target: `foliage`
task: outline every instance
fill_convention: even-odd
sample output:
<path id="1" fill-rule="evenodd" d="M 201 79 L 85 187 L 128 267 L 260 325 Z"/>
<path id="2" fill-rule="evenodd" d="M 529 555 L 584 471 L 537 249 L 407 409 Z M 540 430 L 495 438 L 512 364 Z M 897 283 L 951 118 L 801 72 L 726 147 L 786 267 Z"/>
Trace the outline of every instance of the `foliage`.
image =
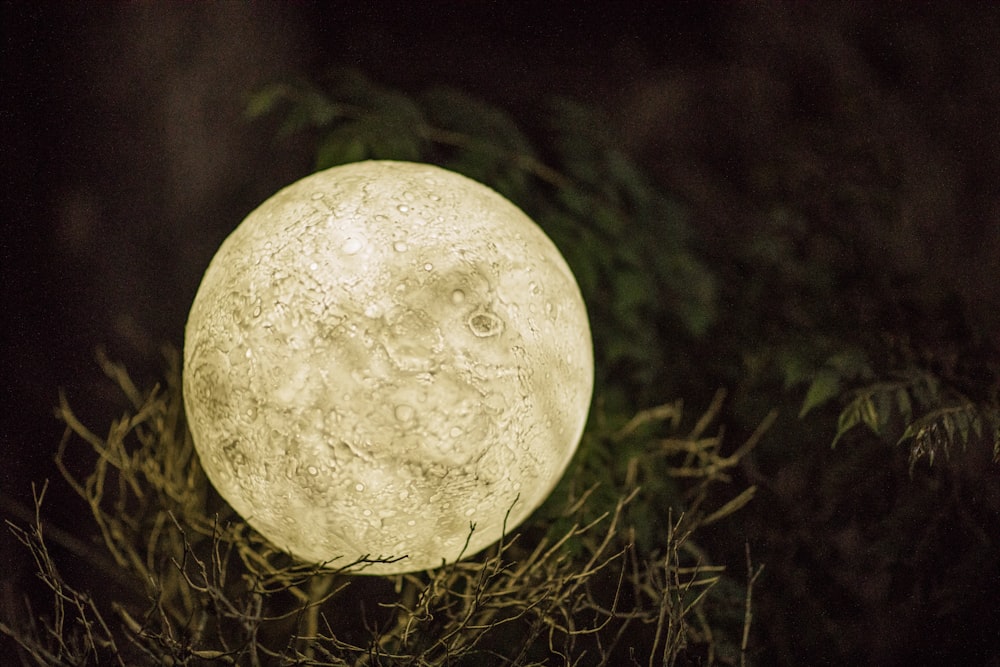
<path id="1" fill-rule="evenodd" d="M 0 620 L 0 632 L 16 638 L 24 664 L 193 664 L 209 660 L 219 664 L 377 665 L 566 664 L 621 664 L 630 655 L 648 656 L 648 664 L 671 665 L 698 655 L 712 664 L 748 664 L 749 594 L 760 571 L 747 559 L 747 579 L 743 593 L 722 582 L 725 568 L 714 564 L 694 542 L 698 530 L 735 512 L 752 496 L 752 488 L 718 508 L 704 501 L 705 484 L 726 481 L 725 472 L 753 443 L 728 457 L 718 457 L 716 439 L 708 444 L 699 436 L 714 416 L 710 410 L 689 436 L 639 437 L 643 431 L 673 430 L 674 408 L 641 413 L 613 433 L 598 428 L 593 437 L 640 440 L 626 466 L 634 475 L 610 505 L 594 502 L 595 486 L 576 496 L 576 485 L 526 525 L 480 556 L 429 572 L 376 579 L 295 563 L 248 527 L 213 491 L 199 465 L 183 415 L 178 354 L 170 353 L 166 384 L 146 392 L 137 390 L 122 367 L 104 360 L 103 365 L 131 402 L 133 408 L 112 424 L 105 439 L 81 424 L 64 399 L 58 411 L 68 428 L 57 459 L 68 482 L 90 508 L 103 549 L 69 545 L 127 592 L 122 599 L 107 601 L 63 579 L 51 554 L 42 511 L 45 487 L 37 494 L 34 526 L 7 525 L 34 556 L 42 581 L 53 591 L 50 608 L 33 608 L 18 622 Z M 655 469 L 644 458 L 663 458 L 663 471 L 696 498 L 685 512 L 661 507 L 659 517 L 629 514 L 643 492 L 634 471 Z M 94 452 L 93 471 L 79 480 L 64 463 L 79 440 Z M 656 521 L 664 526 L 658 542 L 636 543 L 637 526 Z"/>
<path id="2" fill-rule="evenodd" d="M 599 373 L 598 385 L 616 405 L 653 401 L 648 389 L 669 381 L 673 374 L 665 372 L 670 351 L 664 348 L 663 337 L 681 340 L 703 336 L 717 317 L 718 293 L 716 278 L 697 253 L 683 207 L 656 188 L 620 148 L 621 143 L 600 113 L 565 99 L 554 99 L 546 108 L 542 142 L 533 142 L 506 112 L 451 88 L 435 88 L 414 97 L 379 86 L 356 72 L 336 70 L 318 82 L 278 83 L 263 90 L 250 102 L 250 115 L 279 114 L 284 132 L 312 131 L 318 143 L 316 169 L 364 159 L 418 160 L 440 165 L 490 185 L 522 208 L 549 234 L 572 267 L 590 311 Z"/>
<path id="3" fill-rule="evenodd" d="M 752 236 L 720 251 L 722 301 L 735 305 L 721 316 L 712 344 L 722 362 L 713 372 L 720 380 L 742 389 L 743 394 L 762 397 L 743 412 L 749 418 L 782 402 L 793 410 L 792 402 L 799 396 L 798 415 L 814 429 L 828 430 L 834 447 L 859 426 L 891 445 L 908 445 L 913 465 L 925 457 L 932 464 L 937 456 L 976 442 L 992 446 L 995 460 L 1000 458 L 1000 353 L 973 329 L 962 306 L 933 288 L 934 276 L 898 271 L 864 243 L 836 227 L 822 230 L 789 205 L 773 209 Z M 743 363 L 735 363 L 721 351 L 738 354 Z M 823 409 L 836 402 L 841 409 L 834 415 Z"/>
<path id="4" fill-rule="evenodd" d="M 967 446 L 970 442 L 986 441 L 992 443 L 994 460 L 1000 460 L 1000 408 L 995 401 L 974 402 L 930 371 L 916 366 L 890 371 L 888 379 L 876 381 L 876 375 L 863 354 L 839 354 L 830 358 L 812 379 L 800 413 L 800 418 L 834 398 L 842 397 L 844 405 L 839 414 L 833 445 L 858 425 L 864 425 L 875 435 L 909 445 L 911 467 L 925 456 L 931 466 L 940 452 L 947 458 L 955 445 Z M 847 390 L 859 380 L 865 383 Z"/>
<path id="5" fill-rule="evenodd" d="M 935 343 L 928 345 L 921 359 L 899 350 L 901 336 L 927 329 L 927 320 L 955 318 L 947 303 L 908 304 L 930 292 L 918 276 L 886 273 L 868 248 L 836 226 L 818 231 L 803 212 L 786 204 L 774 207 L 752 237 L 721 248 L 704 248 L 692 233 L 683 206 L 654 187 L 638 166 L 624 154 L 601 113 L 562 98 L 548 103 L 543 143 L 536 145 L 505 112 L 453 89 L 433 89 L 415 97 L 374 84 L 355 71 L 337 70 L 317 83 L 276 84 L 259 92 L 249 107 L 254 118 L 282 110 L 284 132 L 311 130 L 317 133 L 317 169 L 366 158 L 432 161 L 489 184 L 524 208 L 553 238 L 571 264 L 592 314 L 599 372 L 598 385 L 608 401 L 619 406 L 655 400 L 649 388 L 693 389 L 677 385 L 677 371 L 700 345 L 711 344 L 711 359 L 691 373 L 752 391 L 774 375 L 781 377 L 783 393 L 808 385 L 799 413 L 801 418 L 836 398 L 842 405 L 832 436 L 834 445 L 860 424 L 876 435 L 911 447 L 912 463 L 982 439 L 990 443 L 1000 458 L 997 362 L 986 359 L 988 377 L 938 377 Z M 992 394 L 967 398 L 958 388 L 967 383 L 994 387 Z M 897 313 L 913 307 L 932 312 L 917 327 Z M 751 422 L 774 405 L 755 405 L 742 416 Z M 981 349 L 965 354 L 968 365 L 984 365 Z M 873 324 L 885 330 L 875 341 L 863 339 Z M 742 376 L 732 373 L 734 352 L 743 357 Z M 771 391 L 772 401 L 784 402 L 792 397 Z M 865 282 L 870 275 L 882 275 L 880 286 Z M 876 372 L 867 358 L 886 360 Z M 666 350 L 664 340 L 673 340 L 673 350 Z"/>
<path id="6" fill-rule="evenodd" d="M 726 169 L 695 179 L 707 185 L 690 210 L 675 196 L 661 193 L 623 152 L 600 112 L 561 99 L 548 104 L 526 138 L 502 111 L 458 93 L 450 98 L 450 115 L 432 115 L 427 93 L 408 97 L 422 113 L 420 159 L 450 166 L 501 189 L 547 230 L 574 268 L 592 316 L 599 367 L 595 421 L 557 498 L 597 485 L 588 499 L 601 508 L 613 503 L 615 491 L 641 480 L 641 490 L 627 510 L 636 527 L 636 550 L 647 549 L 663 534 L 657 507 L 699 508 L 698 484 L 680 490 L 672 465 L 663 465 L 670 437 L 625 429 L 636 406 L 657 405 L 674 395 L 707 400 L 720 385 L 730 390 L 719 411 L 730 429 L 752 441 L 762 414 L 777 433 L 731 467 L 715 467 L 722 475 L 763 487 L 739 528 L 769 546 L 768 557 L 792 577 L 786 582 L 771 582 L 765 599 L 769 658 L 808 654 L 841 655 L 855 644 L 841 632 L 846 621 L 865 628 L 861 617 L 832 619 L 826 595 L 856 596 L 862 602 L 880 594 L 863 576 L 893 583 L 882 604 L 906 616 L 916 607 L 890 598 L 941 588 L 939 559 L 954 532 L 971 534 L 969 552 L 982 553 L 991 543 L 977 526 L 989 513 L 970 520 L 972 482 L 959 470 L 938 471 L 946 482 L 914 468 L 923 458 L 932 463 L 976 442 L 992 443 L 996 459 L 1000 362 L 995 348 L 926 265 L 898 260 L 909 253 L 908 192 L 941 186 L 934 178 L 914 184 L 903 168 L 908 144 L 872 120 L 893 98 L 864 98 L 838 70 L 830 78 L 833 97 L 860 103 L 827 108 L 827 88 L 817 83 L 816 113 L 771 107 L 771 97 L 746 97 L 748 90 L 782 92 L 800 85 L 799 78 L 738 88 L 734 109 L 716 111 L 730 103 L 710 95 L 704 120 L 681 117 L 685 132 L 714 139 L 702 149 L 734 151 Z M 718 196 L 740 186 L 739 159 L 748 142 L 741 124 L 747 116 L 778 119 L 752 159 L 736 199 Z M 290 113 L 301 95 L 339 101 L 338 86 L 324 83 L 271 89 L 266 107 Z M 687 456 L 727 460 L 717 441 L 688 423 Z M 838 552 L 840 536 L 849 544 L 861 532 L 875 561 Z M 722 530 L 711 551 L 736 557 L 732 531 Z M 681 429 L 680 402 L 649 409 Z M 308 126 L 320 140 L 342 122 L 328 117 Z M 906 448 L 911 485 L 897 483 L 897 457 Z M 680 104 L 712 86 L 699 80 L 680 92 Z M 831 442 L 869 446 L 839 450 L 833 459 L 821 447 Z M 356 117 L 381 113 L 376 102 L 355 108 Z M 804 552 L 816 556 L 808 575 L 797 555 Z M 776 76 L 770 64 L 749 74 Z M 712 80 L 730 86 L 731 71 Z M 373 100 L 380 87 L 364 82 Z M 648 157 L 671 163 L 677 154 Z M 698 152 L 679 159 L 710 160 Z M 394 157 L 370 152 L 359 157 Z M 566 528 L 555 518 L 551 530 Z"/>
<path id="7" fill-rule="evenodd" d="M 746 176 L 746 189 L 766 191 L 742 210 L 750 224 L 711 236 L 678 198 L 659 189 L 627 155 L 604 114 L 566 99 L 549 100 L 529 128 L 484 100 L 447 87 L 413 93 L 389 89 L 347 69 L 317 79 L 270 85 L 250 101 L 249 116 L 277 118 L 281 134 L 303 133 L 316 143 L 316 170 L 367 158 L 433 162 L 486 183 L 514 201 L 542 226 L 568 258 L 591 314 L 598 372 L 595 408 L 574 464 L 547 504 L 514 535 L 475 559 L 430 572 L 376 580 L 297 566 L 257 536 L 206 486 L 183 425 L 174 368 L 165 391 L 141 395 L 118 367 L 107 365 L 135 407 L 101 439 L 77 422 L 64 401 L 60 411 L 70 428 L 99 454 L 92 476 L 80 481 L 63 470 L 92 511 L 109 556 L 83 555 L 129 587 L 131 598 L 110 608 L 62 580 L 48 549 L 40 510 L 32 528 L 10 527 L 35 557 L 41 578 L 53 592 L 52 609 L 27 626 L 0 625 L 20 641 L 24 660 L 69 664 L 127 653 L 131 664 L 185 663 L 210 657 L 220 662 L 320 664 L 617 664 L 641 656 L 650 664 L 746 662 L 755 569 L 748 560 L 745 586 L 713 563 L 743 557 L 723 519 L 748 506 L 739 529 L 768 545 L 780 579 L 769 582 L 767 636 L 791 665 L 800 645 L 842 656 L 851 642 L 827 594 L 843 595 L 848 613 L 875 602 L 915 623 L 922 608 L 952 615 L 968 596 L 960 585 L 935 589 L 943 575 L 968 585 L 995 545 L 989 491 L 960 471 L 915 469 L 983 441 L 1000 457 L 1000 357 L 921 265 L 904 272 L 884 257 L 889 235 L 900 232 L 901 158 L 871 118 L 892 99 L 858 99 L 854 89 L 832 93 L 854 103 L 825 114 L 826 96 L 810 114 L 787 108 L 763 166 Z M 678 396 L 710 401 L 704 415 L 689 419 Z M 728 130 L 711 115 L 698 127 L 705 135 Z M 890 447 L 825 447 L 874 439 Z M 717 423 L 725 422 L 741 443 L 733 447 Z"/>

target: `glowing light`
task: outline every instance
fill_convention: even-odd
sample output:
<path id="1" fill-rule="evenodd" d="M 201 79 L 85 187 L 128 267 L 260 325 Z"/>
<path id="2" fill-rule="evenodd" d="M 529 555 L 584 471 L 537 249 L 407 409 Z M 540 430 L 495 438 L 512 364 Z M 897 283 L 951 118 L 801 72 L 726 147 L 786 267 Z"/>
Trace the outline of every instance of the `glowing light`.
<path id="1" fill-rule="evenodd" d="M 588 413 L 593 384 L 593 359 L 588 319 L 577 284 L 556 247 L 528 217 L 496 192 L 463 176 L 425 164 L 373 161 L 340 166 L 299 180 L 263 203 L 225 240 L 206 272 L 191 309 L 185 336 L 183 389 L 190 428 L 205 471 L 221 495 L 266 539 L 302 560 L 345 565 L 360 557 L 404 559 L 369 565 L 363 573 L 385 574 L 433 568 L 458 559 L 475 523 L 465 557 L 498 541 L 509 508 L 508 531 L 521 522 L 549 495 L 574 454 Z"/>

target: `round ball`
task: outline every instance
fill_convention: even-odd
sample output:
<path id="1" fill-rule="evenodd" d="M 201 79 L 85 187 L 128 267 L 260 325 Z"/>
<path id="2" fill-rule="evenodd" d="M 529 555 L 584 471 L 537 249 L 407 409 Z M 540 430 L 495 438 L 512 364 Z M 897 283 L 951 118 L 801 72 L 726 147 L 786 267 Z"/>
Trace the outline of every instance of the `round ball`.
<path id="1" fill-rule="evenodd" d="M 592 343 L 584 303 L 572 273 L 553 243 L 523 212 L 493 190 L 453 172 L 423 164 L 371 160 L 332 168 L 295 182 L 263 203 L 226 239 L 208 267 L 190 311 L 185 333 L 183 391 L 190 429 L 204 469 L 223 498 L 272 544 L 302 560 L 344 567 L 360 559 L 399 559 L 394 562 L 358 563 L 351 570 L 375 575 L 430 569 L 482 550 L 524 520 L 549 495 L 573 456 L 586 421 L 593 387 Z"/>

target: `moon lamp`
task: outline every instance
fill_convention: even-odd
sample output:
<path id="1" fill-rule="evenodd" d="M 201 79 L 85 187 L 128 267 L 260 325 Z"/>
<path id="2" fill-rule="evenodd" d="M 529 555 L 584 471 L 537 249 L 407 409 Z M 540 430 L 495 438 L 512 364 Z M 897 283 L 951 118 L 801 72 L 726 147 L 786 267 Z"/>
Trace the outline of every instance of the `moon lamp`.
<path id="1" fill-rule="evenodd" d="M 221 495 L 259 534 L 298 559 L 371 575 L 432 569 L 483 550 L 529 516 L 550 494 L 576 450 L 587 417 L 593 386 L 592 342 L 584 302 L 570 269 L 550 239 L 521 210 L 492 190 L 461 175 L 427 164 L 368 160 L 312 174 L 278 192 L 249 215 L 223 243 L 207 269 L 193 303 L 185 331 L 183 389 L 188 423 L 205 472 Z"/>

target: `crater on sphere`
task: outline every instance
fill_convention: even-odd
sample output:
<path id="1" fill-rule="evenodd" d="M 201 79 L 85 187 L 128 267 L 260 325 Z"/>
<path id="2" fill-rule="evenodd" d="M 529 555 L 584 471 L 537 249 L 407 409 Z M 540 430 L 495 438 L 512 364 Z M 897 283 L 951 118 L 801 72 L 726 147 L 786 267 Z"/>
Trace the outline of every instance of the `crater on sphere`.
<path id="1" fill-rule="evenodd" d="M 479 310 L 470 315 L 467 322 L 469 328 L 475 336 L 483 338 L 495 336 L 501 333 L 503 329 L 503 321 L 493 313 L 483 310 Z"/>

